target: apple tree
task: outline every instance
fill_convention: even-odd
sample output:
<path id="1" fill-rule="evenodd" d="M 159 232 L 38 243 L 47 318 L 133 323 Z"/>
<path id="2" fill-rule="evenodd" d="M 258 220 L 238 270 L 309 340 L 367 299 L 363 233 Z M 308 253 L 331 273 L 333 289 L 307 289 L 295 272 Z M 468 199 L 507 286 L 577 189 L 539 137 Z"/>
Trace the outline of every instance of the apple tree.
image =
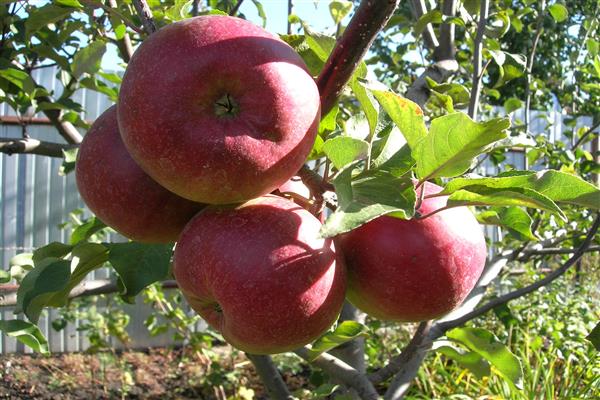
<path id="1" fill-rule="evenodd" d="M 24 136 L 0 139 L 0 151 L 64 158 L 61 173 L 76 171 L 80 193 L 95 215 L 73 229 L 68 243 L 55 242 L 14 258 L 10 272 L 3 273 L 3 306 L 13 305 L 26 319 L 0 320 L 0 329 L 40 352 L 47 352 L 47 342 L 35 324 L 46 307 L 65 307 L 73 298 L 105 293 L 133 303 L 140 293 L 159 300 L 158 288 L 180 288 L 190 304 L 216 331 L 215 335 L 247 353 L 271 398 L 293 398 L 269 354 L 290 351 L 329 378 L 319 390 L 345 398 L 398 399 L 407 393 L 427 355 L 435 351 L 463 365 L 479 377 L 497 373 L 518 391 L 522 383 L 522 363 L 493 333 L 477 325 L 477 318 L 491 311 L 510 313 L 509 303 L 558 280 L 586 254 L 599 249 L 598 128 L 599 124 L 600 46 L 598 39 L 598 5 L 595 1 L 537 2 L 532 1 L 446 0 L 433 4 L 421 0 L 331 1 L 329 6 L 336 29 L 333 37 L 317 31 L 290 11 L 287 34 L 277 37 L 237 18 L 243 1 L 56 0 L 42 4 L 12 0 L 1 6 L 0 96 L 19 116 Z M 366 347 L 383 323 L 387 330 L 418 321 L 400 352 L 367 366 Z M 500 292 L 494 283 L 515 265 L 551 260 L 560 262 L 528 284 Z M 564 110 L 567 142 L 532 133 L 534 110 L 550 110 L 555 103 Z M 100 92 L 117 102 L 90 127 L 73 94 L 81 87 Z M 34 113 L 44 113 L 61 136 L 53 143 L 29 138 L 26 127 Z M 64 88 L 59 94 L 35 81 L 33 71 L 55 65 Z M 125 77 L 99 68 L 108 44 L 115 46 L 127 71 Z M 91 289 L 87 274 L 106 265 L 114 271 L 116 282 Z M 102 234 L 112 228 L 134 240 L 126 243 L 105 242 Z M 201 135 L 229 135 L 221 148 Z M 521 168 L 507 161 L 513 153 L 524 156 Z M 252 262 L 269 272 L 243 274 Z M 263 3 L 252 0 L 261 19 L 266 17 Z M 591 125 L 578 126 L 579 116 L 593 116 Z M 489 226 L 494 235 L 484 239 L 480 224 Z M 184 333 L 190 320 L 181 317 L 177 328 Z M 252 110 L 242 130 L 235 124 Z M 600 346 L 596 327 L 590 337 L 596 347 Z M 218 125 L 199 112 L 215 113 Z M 264 298 L 251 291 L 263 287 Z"/>

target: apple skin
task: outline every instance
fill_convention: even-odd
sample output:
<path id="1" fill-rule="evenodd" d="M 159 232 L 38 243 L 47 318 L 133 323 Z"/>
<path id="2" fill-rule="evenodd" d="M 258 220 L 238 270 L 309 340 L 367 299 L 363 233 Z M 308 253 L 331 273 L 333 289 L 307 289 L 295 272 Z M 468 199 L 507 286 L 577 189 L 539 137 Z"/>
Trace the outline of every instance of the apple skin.
<path id="1" fill-rule="evenodd" d="M 487 253 L 484 235 L 473 214 L 464 206 L 443 211 L 421 220 L 403 220 L 388 216 L 379 217 L 346 234 L 341 235 L 336 243 L 344 255 L 348 271 L 348 298 L 352 304 L 373 317 L 384 320 L 407 322 L 415 322 L 437 318 L 446 314 L 461 304 L 476 283 L 483 270 Z M 448 197 L 440 196 L 424 200 L 418 211 L 423 215 L 444 207 Z M 431 183 L 425 183 L 425 196 L 437 193 L 443 188 Z"/>
<path id="2" fill-rule="evenodd" d="M 277 196 L 267 195 L 233 208 L 210 206 L 200 213 L 186 226 L 175 249 L 173 273 L 180 288 L 190 304 L 211 326 L 221 332 L 228 342 L 241 350 L 255 354 L 271 354 L 292 350 L 315 340 L 333 324 L 338 316 L 345 298 L 346 274 L 344 265 L 337 260 L 332 240 L 319 238 L 318 234 L 321 224 L 313 215 L 291 201 Z"/>
<path id="3" fill-rule="evenodd" d="M 79 150 L 75 169 L 77 186 L 85 203 L 99 219 L 125 236 L 136 241 L 150 243 L 167 243 L 175 241 L 187 223 L 204 205 L 192 202 L 170 192 L 151 179 L 133 160 L 122 143 L 117 122 L 117 106 L 111 106 L 94 123 L 84 138 Z"/>
<path id="4" fill-rule="evenodd" d="M 317 86 L 299 55 L 288 45 L 275 36 L 247 21 L 233 17 L 212 15 L 196 17 L 168 25 L 150 36 L 135 52 L 124 76 L 119 97 L 119 123 L 124 143 L 138 164 L 159 183 L 180 196 L 203 203 L 217 204 L 238 203 L 272 192 L 300 169 L 314 143 L 320 118 L 320 100 Z"/>
<path id="5" fill-rule="evenodd" d="M 286 193 L 294 193 L 307 199 L 310 199 L 311 195 L 310 190 L 303 182 L 299 176 L 294 176 L 291 178 L 278 188 L 278 191 L 283 195 Z"/>

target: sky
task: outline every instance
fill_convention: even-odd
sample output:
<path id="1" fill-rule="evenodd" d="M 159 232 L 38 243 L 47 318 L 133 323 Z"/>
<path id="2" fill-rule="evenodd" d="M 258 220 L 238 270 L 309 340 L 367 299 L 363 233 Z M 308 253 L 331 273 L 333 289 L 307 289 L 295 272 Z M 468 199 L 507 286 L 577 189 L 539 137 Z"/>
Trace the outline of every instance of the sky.
<path id="1" fill-rule="evenodd" d="M 316 31 L 333 35 L 335 28 L 334 23 L 329 11 L 329 0 L 293 0 L 293 13 L 303 20 L 309 23 Z M 287 14 L 288 0 L 261 0 L 267 19 L 266 30 L 276 34 L 285 34 L 287 29 Z M 118 56 L 116 46 L 109 44 L 102 61 L 102 68 L 105 70 L 114 70 L 123 69 L 119 65 L 120 59 Z M 252 1 L 247 0 L 242 3 L 240 11 L 249 20 L 262 27 L 262 21 L 258 14 L 256 7 Z M 349 17 L 348 15 L 342 23 L 347 24 Z M 297 30 L 299 25 L 294 26 Z"/>

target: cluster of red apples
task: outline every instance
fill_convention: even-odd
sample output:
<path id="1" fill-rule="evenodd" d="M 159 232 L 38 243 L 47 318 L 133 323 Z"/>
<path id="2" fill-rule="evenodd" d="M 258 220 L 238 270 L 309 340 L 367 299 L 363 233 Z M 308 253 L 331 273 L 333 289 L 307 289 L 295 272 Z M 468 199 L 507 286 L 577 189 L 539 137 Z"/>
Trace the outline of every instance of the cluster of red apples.
<path id="1" fill-rule="evenodd" d="M 201 16 L 169 25 L 150 36 L 135 52 L 123 79 L 118 103 L 99 117 L 86 135 L 79 152 L 76 168 L 78 188 L 87 205 L 103 222 L 135 241 L 151 243 L 176 243 L 173 265 L 174 277 L 191 306 L 230 343 L 247 352 L 262 354 L 288 351 L 314 341 L 336 321 L 346 296 L 353 304 L 376 318 L 398 321 L 417 321 L 442 316 L 461 302 L 480 276 L 487 249 L 479 226 L 468 209 L 446 210 L 423 220 L 404 220 L 383 216 L 336 239 L 337 250 L 332 240 L 319 237 L 320 221 L 309 212 L 288 199 L 270 193 L 285 184 L 302 167 L 315 139 L 320 119 L 320 102 L 318 88 L 299 55 L 279 38 L 242 19 L 223 16 Z M 422 202 L 420 212 L 426 213 L 444 206 L 445 197 L 433 197 Z M 425 194 L 437 193 L 441 189 L 433 184 L 424 184 Z"/>

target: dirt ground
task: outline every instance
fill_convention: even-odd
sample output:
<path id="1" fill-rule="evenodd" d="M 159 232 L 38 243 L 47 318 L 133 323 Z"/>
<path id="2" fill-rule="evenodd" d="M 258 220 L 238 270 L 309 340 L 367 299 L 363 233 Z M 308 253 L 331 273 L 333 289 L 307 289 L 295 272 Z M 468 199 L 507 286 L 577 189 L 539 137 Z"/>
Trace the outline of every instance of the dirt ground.
<path id="1" fill-rule="evenodd" d="M 190 354 L 179 349 L 152 349 L 147 351 L 128 351 L 120 353 L 103 353 L 95 354 L 65 353 L 46 357 L 38 355 L 10 355 L 0 356 L 0 399 L 173 399 L 236 399 L 245 400 L 266 398 L 261 384 L 250 362 L 241 355 L 235 360 L 224 350 L 222 359 L 217 364 L 199 353 Z M 283 374 L 291 390 L 299 389 L 307 384 L 301 375 Z"/>

